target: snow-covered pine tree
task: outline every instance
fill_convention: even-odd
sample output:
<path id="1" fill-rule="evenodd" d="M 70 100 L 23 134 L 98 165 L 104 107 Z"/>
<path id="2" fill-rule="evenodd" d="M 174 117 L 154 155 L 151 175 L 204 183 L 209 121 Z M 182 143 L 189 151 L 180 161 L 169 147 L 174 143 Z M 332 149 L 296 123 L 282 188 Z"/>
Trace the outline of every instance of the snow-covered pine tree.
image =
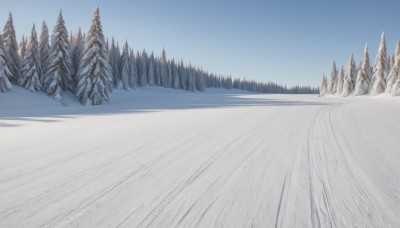
<path id="1" fill-rule="evenodd" d="M 44 79 L 47 74 L 47 72 L 49 64 L 50 48 L 49 41 L 49 37 L 48 28 L 45 22 L 43 22 L 42 25 L 41 29 L 41 33 L 39 41 L 39 54 L 41 70 L 39 77 L 40 80 L 42 85 L 44 84 Z"/>
<path id="2" fill-rule="evenodd" d="M 41 90 L 42 86 L 39 78 L 40 66 L 39 51 L 36 31 L 35 29 L 35 25 L 33 25 L 27 49 L 22 64 L 20 83 L 21 86 L 27 89 L 32 92 Z"/>
<path id="3" fill-rule="evenodd" d="M 4 92 L 10 90 L 12 87 L 10 82 L 8 78 L 8 75 L 11 75 L 11 72 L 10 72 L 6 63 L 5 49 L 4 49 L 2 36 L 0 33 L 0 92 Z"/>
<path id="4" fill-rule="evenodd" d="M 382 33 L 380 45 L 378 51 L 375 62 L 373 75 L 371 81 L 370 95 L 377 95 L 385 91 L 386 87 L 386 78 L 388 69 L 387 68 L 387 54 L 385 37 L 384 33 Z"/>
<path id="5" fill-rule="evenodd" d="M 128 42 L 126 41 L 124 46 L 120 60 L 120 67 L 121 79 L 122 85 L 124 90 L 128 90 L 130 86 L 129 85 L 129 81 L 130 71 L 129 66 L 130 62 L 129 57 L 129 49 Z"/>
<path id="6" fill-rule="evenodd" d="M 168 77 L 167 75 L 168 88 L 172 88 L 173 82 L 172 67 L 171 61 L 169 60 L 167 61 Z"/>
<path id="7" fill-rule="evenodd" d="M 187 73 L 186 68 L 184 64 L 182 58 L 179 65 L 180 87 L 180 88 L 184 90 L 187 90 L 187 84 L 188 86 L 187 77 Z"/>
<path id="8" fill-rule="evenodd" d="M 130 64 L 129 70 L 130 68 L 129 80 L 129 84 L 131 88 L 135 89 L 137 87 L 138 83 L 138 76 L 137 72 L 135 56 L 133 51 L 134 50 L 130 49 L 130 53 L 129 58 L 130 62 L 129 66 Z"/>
<path id="9" fill-rule="evenodd" d="M 327 85 L 327 79 L 325 75 L 325 73 L 322 78 L 322 82 L 320 88 L 320 96 L 322 96 L 326 95 Z M 234 81 L 234 84 L 238 83 Z"/>
<path id="10" fill-rule="evenodd" d="M 343 96 L 349 96 L 354 90 L 355 86 L 355 82 L 357 74 L 357 71 L 355 63 L 352 52 L 346 69 L 345 74 L 343 85 L 342 97 Z"/>
<path id="11" fill-rule="evenodd" d="M 188 78 L 187 83 L 188 81 L 187 90 L 189 90 L 187 91 L 194 92 L 196 87 L 196 83 L 194 69 L 191 65 L 189 65 L 188 72 Z"/>
<path id="12" fill-rule="evenodd" d="M 105 103 L 109 101 L 109 94 L 112 90 L 113 85 L 111 72 L 111 66 L 110 66 L 106 49 L 104 37 L 100 20 L 99 9 L 98 6 L 94 13 L 90 29 L 87 35 L 87 39 L 82 60 L 78 72 L 78 83 L 76 87 L 75 94 L 82 104 L 90 104 L 97 105 Z"/>
<path id="13" fill-rule="evenodd" d="M 343 66 L 342 66 L 339 72 L 337 79 L 336 87 L 336 91 L 335 94 L 340 96 L 343 92 L 344 82 L 344 70 Z"/>
<path id="14" fill-rule="evenodd" d="M 148 82 L 147 81 L 147 73 L 148 75 L 147 66 L 148 58 L 147 54 L 145 50 L 143 50 L 141 56 L 140 61 L 141 59 L 140 66 L 139 83 L 140 86 L 142 87 L 147 86 Z"/>
<path id="15" fill-rule="evenodd" d="M 177 65 L 176 65 L 174 60 L 172 60 L 171 63 L 172 67 L 173 83 L 172 88 L 175 89 L 179 89 L 180 87 L 180 80 L 179 71 Z"/>
<path id="16" fill-rule="evenodd" d="M 167 64 L 166 55 L 164 48 L 163 49 L 160 62 L 160 74 L 161 86 L 166 87 L 167 89 L 168 85 L 168 68 Z"/>
<path id="17" fill-rule="evenodd" d="M 119 69 L 120 69 L 121 54 L 121 50 L 119 46 L 119 42 L 117 40 L 116 44 L 116 48 L 114 54 L 116 55 L 114 56 L 115 60 L 114 61 L 118 64 L 116 65 L 118 70 L 117 70 L 119 82 L 119 86 L 116 88 L 121 88 L 122 84 L 121 77 L 121 73 Z"/>
<path id="18" fill-rule="evenodd" d="M 80 64 L 82 60 L 85 43 L 81 30 L 81 28 L 79 28 L 78 32 L 71 42 L 71 50 L 72 70 L 72 80 L 73 78 L 75 84 L 77 84 L 77 72 L 79 68 Z"/>
<path id="19" fill-rule="evenodd" d="M 358 72 L 357 77 L 356 84 L 354 92 L 354 96 L 356 96 L 368 94 L 370 85 L 371 76 L 372 74 L 372 70 L 370 66 L 370 63 L 367 44 L 366 44 L 364 52 L 364 58 L 362 62 L 361 66 Z"/>
<path id="20" fill-rule="evenodd" d="M 11 74 L 7 76 L 11 83 L 17 84 L 20 77 L 20 73 L 21 63 L 20 58 L 18 52 L 18 45 L 16 39 L 15 29 L 14 28 L 12 15 L 13 14 L 9 13 L 9 16 L 4 28 L 3 33 L 3 42 L 5 51 L 6 61 L 8 68 L 11 73 Z"/>
<path id="21" fill-rule="evenodd" d="M 155 57 L 154 60 L 155 77 L 155 83 L 157 86 L 161 86 L 161 65 L 160 58 Z"/>
<path id="22" fill-rule="evenodd" d="M 152 52 L 148 60 L 147 73 L 148 78 L 147 76 L 148 85 L 150 86 L 154 86 L 155 84 L 155 66 L 154 61 L 155 63 L 154 57 L 154 53 Z"/>
<path id="23" fill-rule="evenodd" d="M 115 45 L 114 38 L 112 38 L 111 45 L 109 53 L 109 61 L 111 66 L 113 79 L 114 87 L 116 88 L 120 88 L 121 86 L 120 76 L 119 67 L 119 58 L 120 60 L 119 52 L 117 49 L 117 47 Z"/>
<path id="24" fill-rule="evenodd" d="M 205 86 L 203 72 L 203 71 L 198 69 L 195 71 L 196 89 L 199 91 L 203 91 L 205 90 Z M 229 88 L 229 86 L 225 85 L 225 88 Z"/>
<path id="25" fill-rule="evenodd" d="M 24 59 L 26 53 L 27 45 L 27 41 L 28 43 L 27 38 L 26 40 L 24 36 L 23 36 L 19 44 L 19 53 L 20 61 L 22 62 Z"/>
<path id="26" fill-rule="evenodd" d="M 400 41 L 398 41 L 395 51 L 392 58 L 395 61 L 391 69 L 390 70 L 387 80 L 387 85 L 385 91 L 385 93 L 391 93 L 393 85 L 394 85 L 397 80 L 399 76 L 400 67 L 399 56 L 398 56 L 400 53 Z"/>
<path id="27" fill-rule="evenodd" d="M 393 96 L 400 96 L 400 76 L 398 76 L 397 80 L 396 80 L 391 89 L 390 94 Z"/>
<path id="28" fill-rule="evenodd" d="M 337 77 L 337 72 L 336 63 L 334 60 L 332 63 L 332 69 L 329 82 L 328 81 L 327 94 L 332 94 L 336 91 L 333 91 Z"/>
<path id="29" fill-rule="evenodd" d="M 74 90 L 74 83 L 71 76 L 71 68 L 70 45 L 68 39 L 69 36 L 66 28 L 64 20 L 62 16 L 62 12 L 60 11 L 56 24 L 54 28 L 53 33 L 51 40 L 51 45 L 49 61 L 49 65 L 46 76 L 44 82 L 44 91 L 50 95 L 50 96 L 59 101 L 61 100 L 63 90 Z"/>
<path id="30" fill-rule="evenodd" d="M 109 46 L 109 41 L 107 37 L 106 40 L 106 45 L 105 45 L 108 56 L 109 54 L 110 49 Z"/>

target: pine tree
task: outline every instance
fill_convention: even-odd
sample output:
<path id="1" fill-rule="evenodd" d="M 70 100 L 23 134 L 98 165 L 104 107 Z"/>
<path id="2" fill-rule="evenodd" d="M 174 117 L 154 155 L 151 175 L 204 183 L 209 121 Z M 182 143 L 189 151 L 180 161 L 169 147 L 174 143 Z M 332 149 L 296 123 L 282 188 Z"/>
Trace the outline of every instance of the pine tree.
<path id="1" fill-rule="evenodd" d="M 24 36 L 23 36 L 19 44 L 19 53 L 20 61 L 22 62 L 24 59 L 26 53 L 27 45 L 27 41 Z"/>
<path id="2" fill-rule="evenodd" d="M 353 56 L 352 52 L 346 69 L 343 85 L 343 89 L 342 96 L 349 96 L 354 90 L 356 78 L 357 71 L 355 63 Z"/>
<path id="3" fill-rule="evenodd" d="M 161 62 L 160 58 L 155 57 L 154 61 L 155 77 L 155 83 L 157 86 L 161 86 Z"/>
<path id="4" fill-rule="evenodd" d="M 45 22 L 43 22 L 41 30 L 41 33 L 39 43 L 39 52 L 41 71 L 39 76 L 42 86 L 44 83 L 45 79 L 49 65 L 50 48 L 49 41 L 49 35 L 47 26 Z"/>
<path id="5" fill-rule="evenodd" d="M 114 38 L 112 38 L 111 45 L 109 53 L 109 60 L 112 71 L 113 81 L 115 89 L 116 88 L 120 88 L 121 86 L 120 76 L 119 67 L 119 59 L 120 61 L 119 51 L 118 51 L 116 46 L 115 45 Z"/>
<path id="6" fill-rule="evenodd" d="M 120 60 L 120 67 L 121 79 L 123 87 L 124 90 L 128 90 L 130 86 L 129 85 L 129 78 L 130 74 L 129 63 L 130 65 L 129 58 L 129 49 L 128 42 L 126 41 L 124 46 Z"/>
<path id="7" fill-rule="evenodd" d="M 397 80 L 396 80 L 391 89 L 390 94 L 394 96 L 399 96 L 400 94 L 400 76 L 398 76 Z M 397 61 L 399 61 L 398 59 Z"/>
<path id="8" fill-rule="evenodd" d="M 41 90 L 42 86 L 39 78 L 40 66 L 39 51 L 36 31 L 35 29 L 35 25 L 33 25 L 30 38 L 24 59 L 22 65 L 20 83 L 21 86 L 33 92 Z"/>
<path id="9" fill-rule="evenodd" d="M 194 70 L 191 65 L 189 65 L 188 74 L 188 78 L 187 83 L 188 81 L 187 89 L 188 91 L 193 92 L 195 91 L 196 83 Z"/>
<path id="10" fill-rule="evenodd" d="M 358 72 L 354 94 L 355 96 L 364 95 L 368 93 L 370 85 L 372 70 L 370 66 L 370 63 L 367 44 L 366 44 L 364 52 L 364 58 L 362 62 L 361 66 Z"/>
<path id="11" fill-rule="evenodd" d="M 395 51 L 392 58 L 395 62 L 390 70 L 389 77 L 388 75 L 387 82 L 387 86 L 385 92 L 387 93 L 391 93 L 392 88 L 399 76 L 400 67 L 399 56 L 398 56 L 400 53 L 400 41 L 398 41 Z"/>
<path id="12" fill-rule="evenodd" d="M 344 84 L 344 74 L 345 76 L 343 67 L 342 65 L 340 72 L 339 70 L 339 74 L 337 78 L 336 89 L 335 93 L 340 96 L 343 92 Z"/>
<path id="13" fill-rule="evenodd" d="M 180 87 L 180 80 L 179 73 L 177 65 L 176 65 L 174 60 L 173 59 L 171 63 L 172 67 L 173 83 L 173 84 L 172 88 L 175 89 L 179 89 Z"/>
<path id="14" fill-rule="evenodd" d="M 80 28 L 79 29 L 77 34 L 71 41 L 71 55 L 72 67 L 72 71 L 71 69 L 72 74 L 71 76 L 74 81 L 74 84 L 77 84 L 77 74 L 80 64 L 82 60 L 85 42 Z"/>
<path id="15" fill-rule="evenodd" d="M 71 75 L 71 66 L 70 47 L 68 39 L 68 33 L 65 26 L 65 23 L 62 16 L 62 12 L 60 11 L 56 25 L 55 25 L 51 41 L 51 45 L 49 61 L 49 65 L 46 77 L 44 82 L 45 92 L 60 102 L 63 90 L 74 90 L 74 84 Z"/>
<path id="16" fill-rule="evenodd" d="M 184 90 L 187 90 L 187 84 L 188 86 L 187 77 L 187 72 L 184 64 L 182 58 L 179 66 L 180 85 L 180 88 Z"/>
<path id="17" fill-rule="evenodd" d="M 196 89 L 199 91 L 204 91 L 205 89 L 204 78 L 202 74 L 202 71 L 198 70 L 195 71 Z M 228 86 L 224 85 L 227 86 L 224 88 L 228 88 Z"/>
<path id="18" fill-rule="evenodd" d="M 154 61 L 154 53 L 152 52 L 148 61 L 148 71 L 147 69 L 148 74 L 146 75 L 148 75 L 147 82 L 148 80 L 148 85 L 150 86 L 154 86 L 155 84 L 155 69 L 154 64 L 155 66 Z"/>
<path id="19" fill-rule="evenodd" d="M 171 61 L 167 61 L 167 68 L 168 72 L 167 77 L 168 88 L 172 88 L 173 80 L 172 72 L 172 68 Z"/>
<path id="20" fill-rule="evenodd" d="M 323 76 L 322 83 L 320 87 L 320 96 L 322 96 L 326 95 L 327 89 L 327 79 L 325 75 L 325 73 Z M 237 88 L 236 86 L 235 88 Z"/>
<path id="21" fill-rule="evenodd" d="M 21 63 L 20 58 L 18 52 L 18 45 L 16 39 L 15 29 L 14 28 L 12 14 L 10 13 L 7 21 L 3 31 L 3 40 L 5 52 L 6 60 L 6 64 L 8 68 L 11 73 L 8 77 L 8 78 L 12 83 L 17 84 L 20 77 L 20 73 Z"/>
<path id="22" fill-rule="evenodd" d="M 137 87 L 138 83 L 138 77 L 136 65 L 136 61 L 134 53 L 132 49 L 130 49 L 130 54 L 129 58 L 130 62 L 129 66 L 130 64 L 129 70 L 130 68 L 129 83 L 130 87 L 134 89 Z"/>
<path id="23" fill-rule="evenodd" d="M 167 89 L 168 85 L 168 69 L 167 65 L 166 54 L 164 48 L 163 49 L 160 62 L 160 74 L 161 86 L 166 87 Z"/>
<path id="24" fill-rule="evenodd" d="M 93 17 L 91 26 L 87 36 L 87 42 L 85 46 L 83 58 L 78 71 L 78 83 L 75 92 L 75 94 L 82 104 L 86 104 L 90 103 L 94 105 L 97 105 L 105 103 L 109 101 L 109 94 L 112 90 L 113 83 L 112 82 L 113 79 L 111 73 L 112 73 L 107 54 L 104 37 L 100 20 L 99 8 L 96 8 Z"/>
<path id="25" fill-rule="evenodd" d="M 374 68 L 374 72 L 371 81 L 370 95 L 377 95 L 385 91 L 386 87 L 386 78 L 388 69 L 387 68 L 387 55 L 385 37 L 384 33 L 382 33 L 380 45 L 378 51 L 378 53 L 376 57 Z"/>
<path id="26" fill-rule="evenodd" d="M 334 92 L 333 90 L 335 86 L 335 84 L 337 77 L 337 70 L 335 61 L 333 61 L 332 66 L 331 76 L 329 81 L 328 84 L 327 90 L 327 94 L 333 94 Z"/>
<path id="27" fill-rule="evenodd" d="M 146 86 L 147 86 L 147 71 L 148 73 L 147 68 L 147 64 L 148 58 L 147 54 L 145 50 L 143 50 L 141 56 L 140 68 L 139 81 L 139 85 L 143 87 Z"/>
<path id="28" fill-rule="evenodd" d="M 12 86 L 8 78 L 8 75 L 11 75 L 11 72 L 10 72 L 6 63 L 5 50 L 3 45 L 3 41 L 1 33 L 0 36 L 0 92 L 4 92 L 10 90 Z"/>

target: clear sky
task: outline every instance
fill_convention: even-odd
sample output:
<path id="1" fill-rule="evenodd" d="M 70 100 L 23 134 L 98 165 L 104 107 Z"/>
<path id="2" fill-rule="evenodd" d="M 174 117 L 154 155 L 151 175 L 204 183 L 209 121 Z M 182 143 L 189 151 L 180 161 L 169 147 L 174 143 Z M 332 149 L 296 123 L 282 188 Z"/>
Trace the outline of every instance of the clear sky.
<path id="1" fill-rule="evenodd" d="M 67 28 L 75 33 L 80 26 L 85 32 L 90 25 L 92 14 L 96 6 L 99 6 L 105 34 L 108 37 L 114 36 L 121 44 L 126 39 L 135 50 L 145 49 L 159 54 L 164 46 L 168 58 L 182 59 L 212 72 L 264 81 L 273 81 L 283 84 L 319 85 L 323 73 L 329 74 L 331 62 L 334 58 L 339 66 L 347 63 L 351 51 L 354 53 L 357 64 L 361 59 L 364 46 L 368 41 L 372 65 L 375 58 L 381 32 L 385 31 L 389 53 L 392 53 L 396 43 L 400 36 L 400 24 L 399 1 L 343 0 L 330 1 L 326 0 L 278 0 L 274 1 L 204 0 L 199 1 L 181 0 L 152 0 L 140 1 L 126 0 L 122 1 L 66 0 L 0 0 L 0 27 L 5 24 L 9 12 L 13 13 L 18 40 L 25 34 L 30 34 L 32 23 L 36 23 L 38 31 L 43 20 L 47 22 L 51 32 L 55 23 L 59 10 L 62 9 Z"/>

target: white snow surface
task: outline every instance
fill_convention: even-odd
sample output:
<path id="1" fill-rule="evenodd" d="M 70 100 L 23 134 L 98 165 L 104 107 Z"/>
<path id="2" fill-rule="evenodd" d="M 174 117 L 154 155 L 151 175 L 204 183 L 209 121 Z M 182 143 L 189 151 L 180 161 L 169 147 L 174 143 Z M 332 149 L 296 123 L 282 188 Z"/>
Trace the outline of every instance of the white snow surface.
<path id="1" fill-rule="evenodd" d="M 0 227 L 400 227 L 400 98 L 372 97 L 320 98 L 315 95 L 263 95 L 234 90 L 210 89 L 203 93 L 195 93 L 159 88 L 144 88 L 132 91 L 115 90 L 111 96 L 111 103 L 100 106 L 83 106 L 70 94 L 65 94 L 62 104 L 43 94 L 31 93 L 15 85 L 12 91 L 0 94 Z"/>

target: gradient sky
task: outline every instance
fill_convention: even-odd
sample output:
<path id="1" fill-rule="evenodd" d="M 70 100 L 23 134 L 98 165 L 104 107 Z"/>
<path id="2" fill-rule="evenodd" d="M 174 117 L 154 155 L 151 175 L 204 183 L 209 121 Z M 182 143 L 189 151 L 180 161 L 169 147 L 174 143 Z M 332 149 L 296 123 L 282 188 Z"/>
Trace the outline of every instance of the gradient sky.
<path id="1" fill-rule="evenodd" d="M 168 58 L 182 59 L 212 72 L 264 81 L 273 81 L 283 84 L 319 85 L 323 73 L 329 74 L 331 62 L 334 58 L 339 66 L 347 63 L 350 53 L 353 52 L 357 63 L 361 60 L 364 45 L 368 41 L 371 63 L 373 64 L 378 46 L 381 32 L 385 31 L 388 50 L 391 55 L 400 36 L 400 24 L 399 1 L 339 0 L 334 1 L 322 0 L 285 0 L 267 1 L 207 0 L 197 1 L 155 0 L 137 1 L 127 0 L 121 1 L 67 0 L 0 0 L 0 27 L 5 24 L 10 11 L 13 15 L 18 41 L 24 33 L 29 35 L 33 21 L 37 26 L 38 33 L 42 20 L 46 21 L 52 32 L 59 10 L 62 9 L 68 30 L 75 32 L 80 26 L 85 32 L 90 25 L 92 14 L 96 6 L 99 6 L 105 35 L 109 37 L 114 36 L 121 44 L 126 39 L 135 50 L 145 49 L 159 54 L 164 46 Z"/>

